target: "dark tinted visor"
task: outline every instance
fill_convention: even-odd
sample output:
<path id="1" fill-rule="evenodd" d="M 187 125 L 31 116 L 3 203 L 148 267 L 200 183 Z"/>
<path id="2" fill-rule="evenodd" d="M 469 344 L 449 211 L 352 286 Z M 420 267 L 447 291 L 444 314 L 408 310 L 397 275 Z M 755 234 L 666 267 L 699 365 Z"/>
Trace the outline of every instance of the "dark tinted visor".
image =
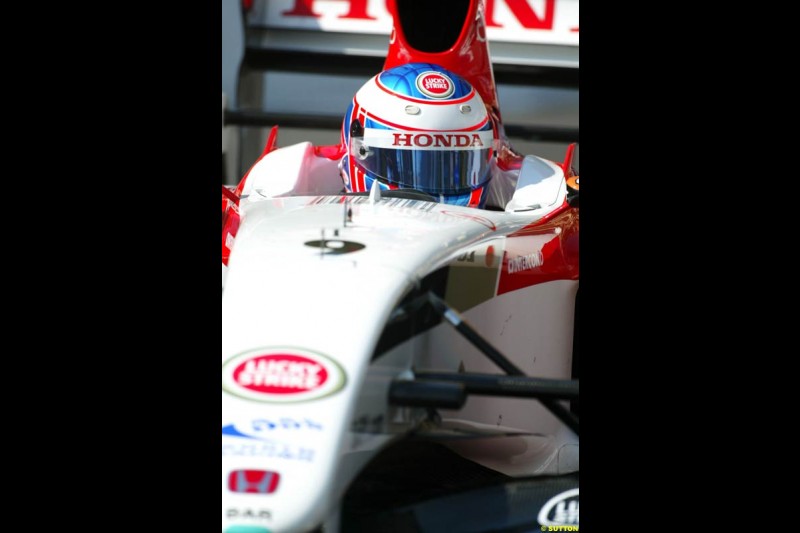
<path id="1" fill-rule="evenodd" d="M 453 132 L 431 132 L 386 130 L 366 128 L 361 136 L 351 135 L 350 154 L 356 164 L 373 176 L 402 187 L 418 189 L 433 193 L 457 194 L 466 192 L 486 182 L 493 149 L 493 131 Z"/>

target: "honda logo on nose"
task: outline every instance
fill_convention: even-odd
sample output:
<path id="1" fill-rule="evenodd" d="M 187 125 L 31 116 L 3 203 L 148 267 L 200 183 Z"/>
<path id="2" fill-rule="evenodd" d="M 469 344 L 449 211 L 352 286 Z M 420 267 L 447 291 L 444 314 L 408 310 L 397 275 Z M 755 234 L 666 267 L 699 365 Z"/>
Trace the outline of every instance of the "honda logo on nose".
<path id="1" fill-rule="evenodd" d="M 242 493 L 248 493 L 269 494 L 276 490 L 280 476 L 277 472 L 266 471 L 262 470 L 235 470 L 230 472 L 228 479 L 228 489 L 233 492 Z"/>

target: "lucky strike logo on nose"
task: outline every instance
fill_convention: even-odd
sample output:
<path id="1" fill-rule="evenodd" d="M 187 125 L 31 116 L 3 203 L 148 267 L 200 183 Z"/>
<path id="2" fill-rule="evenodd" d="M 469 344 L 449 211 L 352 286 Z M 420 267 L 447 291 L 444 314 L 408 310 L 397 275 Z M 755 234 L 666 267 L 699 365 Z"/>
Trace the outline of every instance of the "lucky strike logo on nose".
<path id="1" fill-rule="evenodd" d="M 420 74 L 416 79 L 417 88 L 424 94 L 433 98 L 446 98 L 453 94 L 454 90 L 454 84 L 447 76 L 433 71 Z"/>
<path id="2" fill-rule="evenodd" d="M 322 366 L 305 357 L 287 354 L 258 356 L 247 360 L 238 365 L 233 372 L 234 380 L 242 386 L 252 391 L 270 394 L 293 394 L 313 390 L 323 385 L 328 378 L 328 373 Z"/>
<path id="3" fill-rule="evenodd" d="M 344 372 L 336 362 L 325 356 L 307 351 L 283 349 L 285 350 L 262 350 L 246 352 L 233 357 L 223 364 L 223 390 L 237 396 L 251 400 L 269 402 L 283 402 L 302 401 L 320 398 L 340 390 L 344 384 Z"/>

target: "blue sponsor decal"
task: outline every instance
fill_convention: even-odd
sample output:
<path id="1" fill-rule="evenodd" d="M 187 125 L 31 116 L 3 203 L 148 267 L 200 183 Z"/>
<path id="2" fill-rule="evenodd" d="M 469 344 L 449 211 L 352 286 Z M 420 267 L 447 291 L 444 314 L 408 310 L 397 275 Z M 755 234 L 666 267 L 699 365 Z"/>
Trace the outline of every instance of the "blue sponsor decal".
<path id="1" fill-rule="evenodd" d="M 255 431 L 282 429 L 309 429 L 321 431 L 322 429 L 322 425 L 308 419 L 298 420 L 287 418 L 280 418 L 277 422 L 272 420 L 262 419 L 254 420 L 252 424 Z"/>
<path id="2" fill-rule="evenodd" d="M 262 457 L 313 462 L 314 449 L 294 444 L 277 441 L 273 437 L 278 433 L 286 430 L 291 431 L 322 431 L 322 424 L 306 419 L 299 419 L 281 418 L 276 420 L 262 419 L 257 419 L 250 422 L 250 427 L 236 426 L 236 424 L 230 424 L 222 426 L 222 437 L 235 437 L 239 439 L 247 439 L 234 444 L 224 443 L 222 449 L 222 456 L 234 456 Z"/>
<path id="3" fill-rule="evenodd" d="M 230 424 L 222 427 L 222 435 L 265 441 L 275 432 L 285 430 L 292 431 L 303 430 L 322 431 L 322 425 L 309 419 L 301 419 L 281 418 L 276 420 L 264 419 L 257 419 L 252 421 L 249 428 L 242 428 L 238 427 L 234 424 Z"/>
<path id="4" fill-rule="evenodd" d="M 222 427 L 222 435 L 249 438 L 256 439 L 258 438 L 240 432 L 236 429 L 234 425 L 229 425 Z"/>
<path id="5" fill-rule="evenodd" d="M 267 442 L 250 442 L 222 445 L 222 457 L 251 457 L 281 459 L 299 461 L 313 462 L 315 452 L 313 449 L 298 445 L 273 441 Z"/>

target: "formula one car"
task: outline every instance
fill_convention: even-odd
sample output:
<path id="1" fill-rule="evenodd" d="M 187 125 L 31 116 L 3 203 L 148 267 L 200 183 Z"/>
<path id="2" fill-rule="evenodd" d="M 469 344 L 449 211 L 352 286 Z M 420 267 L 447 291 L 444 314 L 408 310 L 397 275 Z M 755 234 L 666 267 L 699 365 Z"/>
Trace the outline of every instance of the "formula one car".
<path id="1" fill-rule="evenodd" d="M 494 180 L 507 179 L 507 195 L 495 204 L 446 202 L 429 191 L 350 176 L 360 187 L 343 182 L 342 163 L 359 130 L 343 126 L 341 146 L 315 146 L 308 142 L 278 147 L 278 127 L 272 128 L 263 153 L 236 187 L 222 186 L 222 526 L 223 533 L 374 531 L 540 531 L 551 525 L 577 530 L 579 457 L 575 333 L 579 269 L 579 184 L 572 162 L 575 144 L 570 145 L 562 162 L 515 153 L 504 133 L 485 32 L 483 0 L 453 2 L 453 30 L 439 33 L 457 37 L 444 47 L 425 42 L 425 33 L 409 29 L 408 11 L 415 2 L 388 2 L 394 23 L 384 69 L 434 63 L 466 80 L 473 92 L 461 97 L 461 113 L 476 92 L 486 108 L 486 133 L 495 139 L 488 151 L 502 171 Z M 454 83 L 437 79 L 427 88 L 438 98 L 452 97 Z M 429 135 L 418 142 L 461 142 Z M 470 143 L 481 142 L 483 133 L 465 135 Z M 365 161 L 379 149 L 374 145 L 362 152 Z M 418 115 L 421 101 L 405 112 Z M 350 109 L 345 124 L 359 113 Z"/>

